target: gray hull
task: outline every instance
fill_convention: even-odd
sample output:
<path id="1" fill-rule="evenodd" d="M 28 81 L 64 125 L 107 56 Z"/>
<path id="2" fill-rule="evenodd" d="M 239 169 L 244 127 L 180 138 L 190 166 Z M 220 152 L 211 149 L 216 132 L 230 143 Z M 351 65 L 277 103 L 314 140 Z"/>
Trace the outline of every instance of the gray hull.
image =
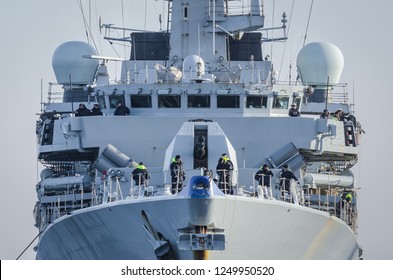
<path id="1" fill-rule="evenodd" d="M 41 239 L 36 259 L 157 259 L 162 241 L 167 240 L 170 246 L 168 257 L 175 259 L 193 259 L 197 256 L 191 251 L 179 251 L 176 243 L 179 234 L 176 230 L 187 227 L 195 207 L 206 207 L 208 219 L 212 221 L 216 227 L 223 229 L 226 243 L 224 251 L 209 251 L 204 254 L 204 259 L 351 259 L 356 257 L 358 250 L 357 242 L 350 228 L 342 221 L 323 212 L 279 201 L 230 196 L 197 200 L 185 197 L 169 197 L 153 199 L 120 201 L 80 210 L 59 219 L 46 230 Z"/>

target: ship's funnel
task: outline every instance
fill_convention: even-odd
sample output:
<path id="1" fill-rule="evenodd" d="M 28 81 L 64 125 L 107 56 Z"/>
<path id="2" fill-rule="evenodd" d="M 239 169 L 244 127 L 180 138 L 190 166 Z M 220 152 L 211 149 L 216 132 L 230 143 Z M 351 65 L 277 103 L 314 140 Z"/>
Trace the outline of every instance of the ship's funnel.
<path id="1" fill-rule="evenodd" d="M 297 57 L 297 66 L 300 78 L 302 83 L 316 88 L 322 88 L 326 89 L 328 80 L 329 80 L 329 85 L 338 84 L 340 79 L 344 65 L 344 58 L 342 53 L 339 48 L 332 44 L 327 42 L 315 42 L 308 44 L 301 49 Z"/>
<path id="2" fill-rule="evenodd" d="M 94 80 L 99 61 L 94 59 L 87 59 L 82 57 L 86 55 L 97 55 L 97 53 L 93 47 L 86 43 L 78 41 L 70 41 L 62 44 L 55 50 L 52 59 L 52 66 L 58 83 L 62 85 L 77 85 L 81 86 L 85 85 L 92 84 Z"/>

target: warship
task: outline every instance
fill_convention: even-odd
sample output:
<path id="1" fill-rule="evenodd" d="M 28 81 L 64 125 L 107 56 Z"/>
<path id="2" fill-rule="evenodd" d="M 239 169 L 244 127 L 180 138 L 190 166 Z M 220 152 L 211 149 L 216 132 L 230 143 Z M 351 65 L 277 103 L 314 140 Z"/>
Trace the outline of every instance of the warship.
<path id="1" fill-rule="evenodd" d="M 36 123 L 37 160 L 43 167 L 36 187 L 38 200 L 34 207 L 34 220 L 40 236 L 35 252 L 38 260 L 116 260 L 125 259 L 148 260 L 249 260 L 360 259 L 361 251 L 357 241 L 357 189 L 353 167 L 357 162 L 362 129 L 354 114 L 346 84 L 339 81 L 345 61 L 339 47 L 327 42 L 313 42 L 303 45 L 296 58 L 297 78 L 293 81 L 280 81 L 264 45 L 287 40 L 287 16 L 284 12 L 278 27 L 266 27 L 263 0 L 240 1 L 236 0 L 166 0 L 167 20 L 165 30 L 153 31 L 130 29 L 102 23 L 105 39 L 130 45 L 129 58 L 113 58 L 102 55 L 88 43 L 77 41 L 65 41 L 53 52 L 52 63 L 57 82 L 49 83 L 48 94 Z M 121 79 L 110 81 L 107 65 L 115 60 L 121 61 Z M 269 36 L 273 30 L 281 33 L 278 37 Z"/>

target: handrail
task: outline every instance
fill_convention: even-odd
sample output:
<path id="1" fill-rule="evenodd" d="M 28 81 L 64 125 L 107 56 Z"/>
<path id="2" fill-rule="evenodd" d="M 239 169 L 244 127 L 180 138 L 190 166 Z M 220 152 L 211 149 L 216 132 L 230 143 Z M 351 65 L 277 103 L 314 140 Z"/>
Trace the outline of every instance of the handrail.
<path id="1" fill-rule="evenodd" d="M 129 194 L 124 198 L 121 185 L 118 177 L 112 178 L 108 177 L 104 178 L 100 184 L 93 183 L 91 193 L 90 203 L 85 204 L 85 189 L 81 185 L 79 189 L 80 198 L 75 196 L 75 189 L 71 191 L 69 190 L 64 192 L 64 204 L 61 203 L 63 193 L 59 193 L 53 197 L 51 201 L 46 204 L 45 211 L 42 215 L 42 220 L 40 228 L 44 228 L 49 224 L 73 210 L 82 209 L 87 205 L 90 206 L 128 199 L 138 199 L 159 196 L 174 195 L 167 190 L 171 188 L 171 183 L 164 183 L 164 192 L 159 192 L 159 186 L 149 186 L 149 180 L 143 183 L 140 179 L 141 184 L 137 184 L 131 175 L 130 179 Z M 282 178 L 283 181 L 288 180 L 290 184 L 289 190 L 285 190 L 285 184 L 275 185 L 276 191 L 274 198 L 272 191 L 274 187 L 272 180 L 272 176 L 270 176 L 270 188 L 260 184 L 256 188 L 254 184 L 254 194 L 249 192 L 235 192 L 234 195 L 241 196 L 255 197 L 261 199 L 278 200 L 326 212 L 344 221 L 356 232 L 356 212 L 352 204 L 340 196 L 343 190 L 328 190 L 317 186 L 312 195 L 310 185 L 301 186 L 295 183 L 294 179 L 288 179 Z M 227 176 L 223 176 L 217 183 L 222 184 L 223 192 L 228 195 L 232 195 Z M 74 194 L 74 200 L 67 199 L 67 195 Z M 228 170 L 219 170 L 225 175 Z M 262 178 L 269 175 L 261 174 Z M 66 204 L 72 202 L 72 207 Z M 252 174 L 254 180 L 255 173 Z M 164 171 L 164 179 L 166 177 Z M 141 176 L 144 174 L 137 174 Z"/>

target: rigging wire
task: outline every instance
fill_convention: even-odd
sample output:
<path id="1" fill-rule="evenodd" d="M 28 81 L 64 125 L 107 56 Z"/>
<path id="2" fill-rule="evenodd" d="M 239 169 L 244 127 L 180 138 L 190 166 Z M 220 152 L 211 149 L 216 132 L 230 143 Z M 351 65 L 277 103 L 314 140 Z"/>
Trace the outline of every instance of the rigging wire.
<path id="1" fill-rule="evenodd" d="M 26 251 L 33 243 L 40 235 L 43 231 L 42 231 L 37 234 L 37 235 L 28 245 L 19 255 L 16 259 L 16 260 L 20 260 L 19 259 Z"/>
<path id="2" fill-rule="evenodd" d="M 97 34 L 101 34 L 101 18 L 98 16 L 97 1 L 95 0 L 95 10 L 96 22 L 98 22 L 97 29 Z M 98 53 L 102 53 L 102 44 L 100 38 L 98 41 L 100 52 Z M 99 35 L 98 36 L 99 38 Z"/>
<path id="3" fill-rule="evenodd" d="M 312 11 L 313 5 L 314 0 L 312 0 L 311 3 L 309 12 L 307 24 L 305 33 L 304 37 L 303 46 L 304 48 L 306 40 L 307 37 L 308 29 L 310 21 Z"/>
<path id="4" fill-rule="evenodd" d="M 125 24 L 124 9 L 124 4 L 123 0 L 121 0 L 121 4 L 122 20 L 123 34 L 123 38 L 125 38 Z M 127 57 L 126 52 L 126 48 L 125 43 L 123 43 L 124 57 L 125 58 Z"/>
<path id="5" fill-rule="evenodd" d="M 282 71 L 281 71 L 283 63 L 286 50 L 288 40 L 286 40 L 284 44 L 283 54 L 282 54 L 281 58 L 281 62 L 280 64 L 278 76 L 277 80 L 280 80 L 280 75 Z M 289 37 L 290 30 L 292 17 L 294 8 L 295 0 L 293 0 L 290 14 L 289 19 L 287 30 L 287 37 Z M 292 64 L 292 60 L 290 60 L 290 65 Z M 291 74 L 291 73 L 289 73 L 289 77 L 292 75 Z M 289 83 L 290 81 L 290 77 L 289 79 Z M 291 71 L 290 69 L 289 71 Z"/>
<path id="6" fill-rule="evenodd" d="M 98 49 L 91 31 L 91 27 L 87 22 L 83 7 L 81 0 L 77 0 L 77 3 L 80 9 L 82 16 L 85 28 L 85 30 L 87 38 L 88 43 L 90 44 L 90 39 L 94 45 L 95 48 L 98 53 L 100 53 Z"/>
<path id="7" fill-rule="evenodd" d="M 275 0 L 273 0 L 273 4 L 272 19 L 272 26 L 274 26 L 274 21 L 275 5 Z M 271 44 L 271 51 L 270 58 L 272 62 L 273 60 L 273 45 L 275 44 Z M 272 31 L 272 38 L 274 37 L 273 35 L 274 31 Z"/>

